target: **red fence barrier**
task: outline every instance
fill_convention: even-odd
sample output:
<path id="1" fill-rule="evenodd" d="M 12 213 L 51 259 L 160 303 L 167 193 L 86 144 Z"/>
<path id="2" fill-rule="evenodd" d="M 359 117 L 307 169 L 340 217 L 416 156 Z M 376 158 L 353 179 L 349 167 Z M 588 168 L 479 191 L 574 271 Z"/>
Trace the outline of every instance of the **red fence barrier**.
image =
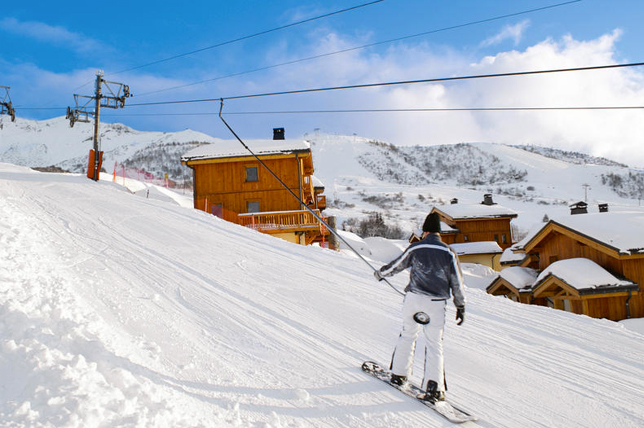
<path id="1" fill-rule="evenodd" d="M 125 186 L 125 179 L 130 179 L 167 188 L 175 188 L 180 186 L 174 181 L 169 179 L 167 173 L 162 177 L 155 176 L 155 175 L 142 169 L 127 167 L 125 165 L 114 162 L 113 182 L 117 182 L 118 179 L 122 179 Z"/>

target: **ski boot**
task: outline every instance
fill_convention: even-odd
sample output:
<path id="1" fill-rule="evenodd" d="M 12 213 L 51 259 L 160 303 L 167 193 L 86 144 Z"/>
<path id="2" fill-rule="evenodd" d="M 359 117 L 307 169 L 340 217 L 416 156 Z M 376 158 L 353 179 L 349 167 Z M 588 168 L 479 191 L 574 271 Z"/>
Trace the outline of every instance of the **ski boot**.
<path id="1" fill-rule="evenodd" d="M 390 383 L 397 386 L 402 387 L 407 383 L 407 376 L 403 376 L 394 374 L 392 372 L 391 376 Z"/>
<path id="2" fill-rule="evenodd" d="M 437 388 L 438 384 L 434 381 L 429 381 L 426 392 L 418 395 L 417 398 L 421 400 L 430 402 L 434 404 L 435 402 L 445 401 L 445 391 L 438 391 Z"/>

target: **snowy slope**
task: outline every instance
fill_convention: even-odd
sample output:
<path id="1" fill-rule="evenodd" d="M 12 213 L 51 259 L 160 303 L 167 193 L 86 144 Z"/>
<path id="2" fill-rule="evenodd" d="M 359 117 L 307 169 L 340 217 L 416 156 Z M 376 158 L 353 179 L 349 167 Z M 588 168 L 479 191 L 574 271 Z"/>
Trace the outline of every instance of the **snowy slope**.
<path id="1" fill-rule="evenodd" d="M 628 171 L 622 167 L 599 165 L 581 165 L 545 157 L 541 155 L 506 145 L 483 143 L 476 143 L 473 145 L 500 158 L 502 162 L 513 165 L 518 168 L 526 170 L 528 174 L 522 188 L 533 186 L 534 190 L 529 191 L 530 195 L 537 200 L 562 200 L 566 201 L 573 200 L 578 201 L 583 200 L 585 195 L 582 184 L 588 184 L 590 188 L 587 193 L 590 202 L 599 201 L 617 200 L 619 199 L 611 189 L 601 184 L 601 175 L 614 171 Z"/>
<path id="2" fill-rule="evenodd" d="M 368 267 L 352 255 L 289 244 L 178 205 L 133 194 L 110 182 L 96 183 L 79 176 L 40 173 L 0 163 L 0 422 L 0 426 L 88 427 L 109 426 L 163 427 L 224 426 L 275 427 L 445 427 L 451 424 L 360 372 L 359 363 L 368 358 L 387 363 L 398 332 L 401 297 L 372 278 Z M 472 427 L 641 427 L 644 423 L 644 337 L 617 324 L 544 308 L 517 304 L 469 287 L 466 324 L 455 327 L 453 306 L 449 305 L 445 344 L 450 397 L 482 417 Z M 402 288 L 406 279 L 399 275 L 392 282 Z M 422 371 L 417 365 L 413 380 L 418 381 Z"/>
<path id="3" fill-rule="evenodd" d="M 68 168 L 79 162 L 85 166 L 89 150 L 93 148 L 93 123 L 76 123 L 72 129 L 64 116 L 48 120 L 39 121 L 17 118 L 15 122 L 3 120 L 0 135 L 0 161 L 32 167 L 58 165 Z M 122 162 L 140 150 L 154 144 L 198 142 L 215 142 L 220 140 L 201 133 L 189 130 L 174 133 L 137 131 L 122 124 L 102 123 L 100 129 L 101 148 L 105 153 L 105 167 L 111 172 L 114 161 Z"/>
<path id="4" fill-rule="evenodd" d="M 637 188 L 644 192 L 644 175 L 617 164 L 579 154 L 565 154 L 566 161 L 544 156 L 535 152 L 500 144 L 476 143 L 447 146 L 401 147 L 359 136 L 333 135 L 316 130 L 301 137 L 311 142 L 316 174 L 326 186 L 325 193 L 329 202 L 328 214 L 337 216 L 339 225 L 348 220 L 366 218 L 371 210 L 381 212 L 388 223 L 406 231 L 416 229 L 433 206 L 447 203 L 457 197 L 461 203 L 478 204 L 485 193 L 493 193 L 495 201 L 519 213 L 519 218 L 513 222 L 523 234 L 546 216 L 551 217 L 566 214 L 570 204 L 587 198 L 592 212 L 597 203 L 609 203 L 612 211 L 641 205 L 639 200 L 623 198 L 601 180 L 610 175 L 616 182 L 616 190 L 625 195 L 637 195 Z M 18 118 L 15 123 L 3 119 L 0 134 L 0 161 L 33 167 L 55 165 L 78 173 L 86 169 L 88 151 L 92 146 L 92 124 L 78 123 L 72 129 L 63 117 L 42 121 L 32 121 Z M 170 179 L 180 182 L 188 181 L 192 171 L 180 164 L 180 157 L 203 142 L 232 144 L 241 150 L 242 146 L 225 135 L 227 141 L 189 130 L 173 133 L 137 131 L 120 124 L 102 123 L 101 128 L 102 148 L 105 152 L 103 167 L 111 174 L 115 162 L 125 163 L 127 167 L 145 170 L 160 178 L 169 173 Z M 556 157 L 557 152 L 543 148 L 545 153 Z M 514 172 L 526 175 L 521 179 L 512 177 Z M 593 159 L 602 161 L 600 166 L 592 164 Z"/>
<path id="5" fill-rule="evenodd" d="M 382 212 L 388 223 L 400 225 L 403 230 L 412 230 L 418 227 L 432 207 L 449 204 L 451 199 L 457 198 L 460 204 L 480 204 L 485 193 L 492 193 L 496 203 L 511 209 L 520 215 L 512 223 L 524 234 L 546 216 L 550 218 L 570 214 L 569 205 L 586 199 L 589 205 L 589 212 L 597 212 L 597 203 L 608 203 L 611 211 L 641 209 L 640 201 L 620 197 L 609 187 L 602 184 L 602 174 L 629 174 L 629 169 L 619 166 L 609 165 L 576 164 L 546 157 L 539 154 L 509 146 L 489 143 L 471 143 L 461 151 L 481 158 L 477 160 L 467 159 L 471 164 L 484 166 L 493 157 L 498 164 L 508 166 L 526 173 L 524 180 L 475 185 L 458 185 L 454 180 L 417 182 L 411 179 L 414 184 L 400 184 L 388 179 L 387 169 L 396 165 L 406 170 L 409 176 L 418 176 L 424 173 L 411 164 L 399 165 L 403 158 L 387 159 L 382 154 L 382 150 L 370 143 L 370 139 L 354 136 L 331 135 L 317 132 L 304 136 L 311 140 L 316 175 L 326 184 L 325 193 L 330 204 L 327 214 L 337 216 L 339 225 L 351 218 L 364 218 L 370 210 Z M 463 160 L 456 156 L 460 153 L 457 149 L 451 154 L 446 150 L 441 153 L 444 168 L 462 169 Z M 372 170 L 357 160 L 362 157 L 373 160 L 372 169 L 379 170 L 380 179 L 376 178 Z"/>

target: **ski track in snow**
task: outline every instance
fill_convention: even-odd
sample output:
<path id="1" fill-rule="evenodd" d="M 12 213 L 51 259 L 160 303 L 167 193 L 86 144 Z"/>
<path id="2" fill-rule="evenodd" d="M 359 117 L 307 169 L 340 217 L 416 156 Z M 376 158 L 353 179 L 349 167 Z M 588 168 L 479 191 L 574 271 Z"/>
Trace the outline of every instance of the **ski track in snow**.
<path id="1" fill-rule="evenodd" d="M 35 173 L 23 168 L 0 164 L 0 411 L 0 426 L 32 427 L 154 426 L 345 427 L 446 427 L 452 424 L 362 373 L 359 365 L 368 358 L 387 364 L 398 334 L 401 297 L 374 281 L 367 267 L 356 257 L 317 248 L 292 245 L 225 222 L 201 212 L 135 196 L 110 183 L 96 183 L 79 176 Z M 449 397 L 482 419 L 466 426 L 495 427 L 639 427 L 644 425 L 644 338 L 611 322 L 511 302 L 469 288 L 466 324 L 455 327 L 453 306 L 449 304 L 445 343 Z M 422 371 L 418 357 L 413 380 L 419 383 Z M 391 283 L 402 289 L 405 276 L 399 275 Z"/>

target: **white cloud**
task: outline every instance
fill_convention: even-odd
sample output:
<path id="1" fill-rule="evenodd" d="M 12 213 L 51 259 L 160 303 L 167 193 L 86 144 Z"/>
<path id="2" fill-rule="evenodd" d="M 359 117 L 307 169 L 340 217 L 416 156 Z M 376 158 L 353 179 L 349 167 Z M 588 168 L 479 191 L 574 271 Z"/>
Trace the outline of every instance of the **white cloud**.
<path id="1" fill-rule="evenodd" d="M 52 26 L 41 22 L 25 21 L 20 21 L 14 18 L 9 17 L 0 20 L 0 30 L 19 35 L 41 42 L 57 46 L 62 46 L 74 51 L 81 52 L 87 52 L 94 51 L 102 47 L 101 43 L 91 38 L 89 38 L 79 33 L 72 32 L 60 26 Z"/>
<path id="2" fill-rule="evenodd" d="M 288 125 L 289 118 L 283 119 L 286 126 L 303 127 L 305 123 L 334 132 L 352 132 L 398 144 L 445 144 L 462 142 L 485 141 L 512 144 L 534 144 L 581 151 L 606 157 L 635 166 L 644 166 L 644 153 L 641 149 L 641 137 L 644 133 L 644 111 L 637 110 L 558 111 L 392 113 L 298 116 Z M 627 69 L 603 70 L 505 78 L 493 78 L 436 84 L 416 85 L 334 92 L 303 97 L 266 100 L 266 110 L 284 109 L 438 108 L 499 107 L 610 106 L 644 106 L 644 75 L 640 69 Z M 360 51 L 338 56 L 332 61 L 323 61 L 289 67 L 288 72 L 276 71 L 266 83 L 271 88 L 282 77 L 287 81 L 281 85 L 291 89 L 371 82 L 562 68 L 570 68 L 619 63 L 614 54 L 622 31 L 616 30 L 592 40 L 577 40 L 568 35 L 559 40 L 547 39 L 522 51 L 506 51 L 471 62 L 469 58 L 449 50 L 437 51 L 429 45 L 398 45 L 381 54 Z M 332 44 L 341 47 L 346 42 L 336 36 Z"/>
<path id="3" fill-rule="evenodd" d="M 430 145 L 482 141 L 512 144 L 532 144 L 579 151 L 607 157 L 634 166 L 644 167 L 644 152 L 640 149 L 644 128 L 644 111 L 638 110 L 571 111 L 379 113 L 230 116 L 229 121 L 245 138 L 267 137 L 273 127 L 285 127 L 290 138 L 318 128 L 329 132 L 352 133 L 393 143 Z M 474 58 L 445 47 L 438 48 L 427 43 L 395 45 L 380 53 L 369 50 L 356 50 L 314 61 L 309 61 L 160 94 L 158 100 L 193 99 L 365 83 L 601 65 L 619 63 L 616 53 L 621 31 L 617 30 L 591 40 L 578 40 L 569 35 L 557 40 L 546 39 L 523 50 L 503 51 L 491 56 Z M 644 106 L 644 72 L 637 68 L 444 82 L 440 84 L 421 84 L 227 101 L 223 112 L 303 110 L 570 106 Z M 93 81 L 94 70 L 90 69 L 58 74 L 25 65 L 3 64 L 0 58 L 0 81 L 11 82 L 13 103 L 27 105 L 68 105 L 72 100 L 72 93 L 91 93 L 91 85 L 77 90 L 80 84 Z M 175 130 L 190 127 L 223 139 L 231 136 L 213 116 L 165 116 L 154 118 L 125 116 L 118 119 L 138 129 Z M 352 39 L 336 34 L 325 35 L 315 34 L 304 52 L 294 52 L 287 42 L 266 52 L 266 63 L 281 62 L 363 44 L 364 39 Z M 128 83 L 135 97 L 127 103 L 155 101 L 156 97 L 137 97 L 136 95 L 197 80 L 189 77 L 185 81 L 159 78 L 137 71 L 110 79 Z M 117 114 L 164 112 L 177 113 L 218 110 L 218 103 L 125 109 Z M 50 95 L 52 101 L 39 99 L 43 93 Z"/>
<path id="4" fill-rule="evenodd" d="M 519 44 L 525 31 L 530 24 L 530 20 L 525 20 L 515 25 L 508 25 L 504 26 L 502 30 L 497 34 L 485 40 L 481 44 L 481 46 L 486 47 L 498 44 L 508 39 L 513 39 L 515 46 Z"/>

